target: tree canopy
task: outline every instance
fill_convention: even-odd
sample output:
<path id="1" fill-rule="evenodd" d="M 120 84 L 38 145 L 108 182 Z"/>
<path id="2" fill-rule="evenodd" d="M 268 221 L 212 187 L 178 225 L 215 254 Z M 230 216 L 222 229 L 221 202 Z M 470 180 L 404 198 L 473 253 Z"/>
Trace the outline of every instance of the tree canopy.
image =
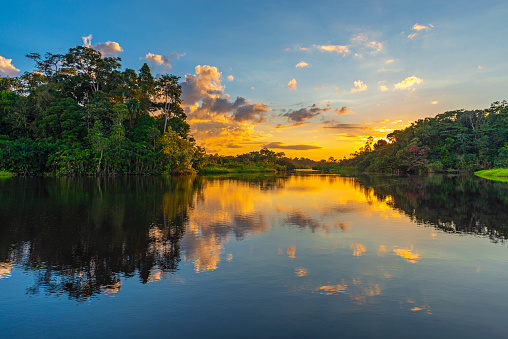
<path id="1" fill-rule="evenodd" d="M 448 172 L 465 171 L 469 172 L 496 167 L 508 167 L 508 105 L 506 101 L 492 103 L 489 108 L 478 110 L 459 110 L 442 113 L 433 118 L 420 119 L 403 130 L 396 130 L 376 142 L 371 136 L 364 146 L 336 165 L 329 164 L 322 167 L 333 171 L 332 167 L 345 167 L 354 168 L 361 171 L 384 172 L 394 171 L 413 172 L 421 171 L 426 172 Z"/>
<path id="2" fill-rule="evenodd" d="M 65 54 L 45 54 L 31 53 L 26 56 L 35 62 L 35 69 L 16 78 L 0 78 L 0 167 L 11 172 L 28 175 L 47 173 L 74 175 L 96 173 L 103 174 L 126 173 L 138 174 L 159 173 L 188 173 L 198 170 L 205 151 L 197 145 L 190 135 L 185 113 L 181 106 L 179 77 L 167 74 L 154 78 L 146 62 L 139 71 L 130 69 L 121 70 L 120 58 L 102 56 L 100 52 L 88 47 L 79 46 L 71 49 Z"/>

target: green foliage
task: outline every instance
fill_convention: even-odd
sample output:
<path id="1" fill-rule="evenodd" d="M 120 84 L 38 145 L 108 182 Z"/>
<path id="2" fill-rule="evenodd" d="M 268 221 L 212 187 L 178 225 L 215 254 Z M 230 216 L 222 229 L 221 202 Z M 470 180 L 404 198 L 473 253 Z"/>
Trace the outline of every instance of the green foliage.
<path id="1" fill-rule="evenodd" d="M 497 169 L 483 170 L 475 172 L 475 176 L 476 175 L 480 177 L 492 180 L 499 181 L 508 182 L 508 168 L 495 168 Z"/>
<path id="2" fill-rule="evenodd" d="M 120 58 L 105 57 L 99 52 L 87 47 L 79 46 L 71 49 L 65 54 L 41 54 L 33 53 L 26 56 L 35 62 L 35 71 L 27 72 L 16 78 L 0 78 L 0 169 L 20 175 L 40 175 L 46 173 L 62 175 L 111 174 L 127 173 L 131 174 L 190 173 L 200 169 L 204 165 L 205 153 L 203 148 L 198 147 L 190 135 L 185 113 L 181 106 L 181 89 L 176 76 L 166 74 L 155 80 L 147 64 L 143 65 L 138 74 L 130 68 L 120 72 Z"/>
<path id="3" fill-rule="evenodd" d="M 471 111 L 461 110 L 446 112 L 435 117 L 418 120 L 409 127 L 403 130 L 397 130 L 387 135 L 388 142 L 382 139 L 374 143 L 372 138 L 368 139 L 365 146 L 337 164 L 326 163 L 320 166 L 330 172 L 330 167 L 343 167 L 354 168 L 360 171 L 385 172 L 399 171 L 404 172 L 452 172 L 465 171 L 469 172 L 496 167 L 508 167 L 508 102 L 494 102 L 490 108 Z"/>
<path id="4" fill-rule="evenodd" d="M 262 172 L 268 172 L 294 170 L 296 167 L 291 159 L 287 158 L 283 152 L 275 152 L 263 147 L 260 151 L 251 152 L 234 156 L 221 156 L 217 154 L 204 156 L 203 161 L 204 166 L 200 173 L 208 174 L 209 173 L 219 174 L 224 173 L 239 173 Z"/>

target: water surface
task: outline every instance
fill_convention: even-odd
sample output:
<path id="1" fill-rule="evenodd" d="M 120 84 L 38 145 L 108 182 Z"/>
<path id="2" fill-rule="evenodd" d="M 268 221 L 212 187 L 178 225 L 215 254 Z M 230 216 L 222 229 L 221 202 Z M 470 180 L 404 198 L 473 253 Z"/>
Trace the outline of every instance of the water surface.
<path id="1" fill-rule="evenodd" d="M 460 337 L 508 337 L 504 319 L 508 311 L 508 249 L 505 244 L 508 233 L 508 184 L 491 182 L 477 177 L 422 177 L 366 176 L 352 178 L 329 175 L 303 174 L 291 176 L 190 177 L 178 178 L 145 177 L 32 179 L 12 178 L 0 180 L 0 335 L 20 337 L 137 337 L 141 336 L 248 337 Z"/>

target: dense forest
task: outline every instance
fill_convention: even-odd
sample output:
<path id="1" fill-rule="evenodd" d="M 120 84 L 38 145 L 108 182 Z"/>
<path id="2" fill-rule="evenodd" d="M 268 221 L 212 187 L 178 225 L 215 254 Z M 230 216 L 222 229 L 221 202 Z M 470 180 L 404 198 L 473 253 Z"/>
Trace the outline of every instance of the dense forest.
<path id="1" fill-rule="evenodd" d="M 157 78 L 152 76 L 149 66 L 145 63 L 138 72 L 131 69 L 120 70 L 120 58 L 102 57 L 101 53 L 91 48 L 79 46 L 71 49 L 65 54 L 41 54 L 33 53 L 26 56 L 35 62 L 35 71 L 27 72 L 16 78 L 0 78 L 0 169 L 22 175 L 49 173 L 60 175 L 104 174 L 128 173 L 133 174 L 188 173 L 198 170 L 202 165 L 205 153 L 190 135 L 185 113 L 181 106 L 181 89 L 176 76 L 165 74 Z"/>
<path id="2" fill-rule="evenodd" d="M 316 167 L 331 172 L 339 172 L 345 169 L 352 169 L 360 171 L 383 172 L 467 172 L 498 167 L 508 167 L 508 105 L 506 101 L 492 103 L 490 108 L 479 110 L 459 110 L 447 112 L 440 114 L 433 118 L 420 119 L 403 130 L 397 130 L 387 135 L 386 139 L 380 139 L 375 142 L 373 137 L 369 137 L 365 145 L 349 157 L 337 162 L 330 161 Z"/>

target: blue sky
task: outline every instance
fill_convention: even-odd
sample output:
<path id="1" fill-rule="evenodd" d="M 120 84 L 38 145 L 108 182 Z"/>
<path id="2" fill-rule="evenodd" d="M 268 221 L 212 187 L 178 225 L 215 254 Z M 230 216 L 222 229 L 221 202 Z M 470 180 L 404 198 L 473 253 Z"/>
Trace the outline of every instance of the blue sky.
<path id="1" fill-rule="evenodd" d="M 90 46 L 122 58 L 122 68 L 139 69 L 145 61 L 153 68 L 153 73 L 168 72 L 181 77 L 188 120 L 198 142 L 211 153 L 238 154 L 268 146 L 291 156 L 302 156 L 319 159 L 331 156 L 340 158 L 360 147 L 368 136 L 382 137 L 395 128 L 402 128 L 411 121 L 455 109 L 486 108 L 494 101 L 508 99 L 508 47 L 505 40 L 508 35 L 508 2 L 502 1 L 194 1 L 11 1 L 3 4 L 0 37 L 0 74 L 13 76 L 21 72 L 33 70 L 31 61 L 23 56 L 31 52 L 62 53 L 74 46 L 84 44 L 83 37 L 92 35 Z"/>

